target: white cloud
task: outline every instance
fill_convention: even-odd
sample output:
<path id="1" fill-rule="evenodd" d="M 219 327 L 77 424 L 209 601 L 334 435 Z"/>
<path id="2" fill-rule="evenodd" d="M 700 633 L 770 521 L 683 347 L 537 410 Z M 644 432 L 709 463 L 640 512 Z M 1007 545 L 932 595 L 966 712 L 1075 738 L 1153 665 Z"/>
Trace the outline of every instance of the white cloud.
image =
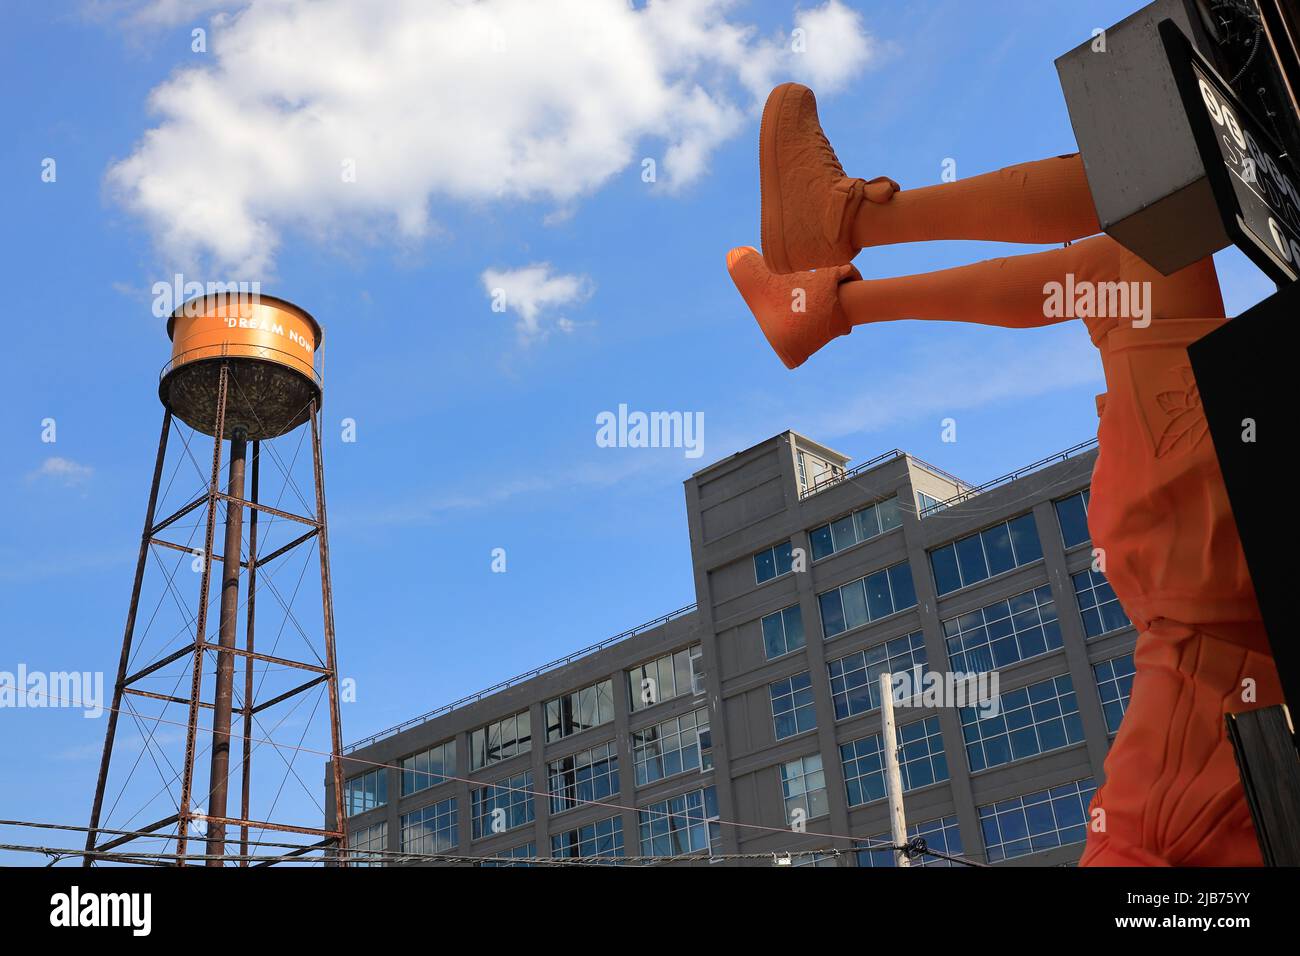
<path id="1" fill-rule="evenodd" d="M 844 87 L 875 52 L 872 41 L 864 29 L 861 14 L 840 3 L 828 3 L 816 8 L 797 11 L 794 18 L 796 30 L 802 30 L 804 52 L 792 59 L 793 76 L 819 92 L 833 92 Z"/>
<path id="2" fill-rule="evenodd" d="M 553 273 L 550 263 L 541 262 L 510 270 L 485 269 L 480 277 L 487 294 L 497 309 L 513 311 L 519 318 L 516 327 L 521 341 L 525 344 L 543 340 L 554 330 L 569 335 L 578 325 L 564 316 L 551 317 L 556 309 L 586 300 L 592 293 L 592 283 L 587 276 Z"/>
<path id="3" fill-rule="evenodd" d="M 806 33 L 806 52 L 792 52 L 789 38 L 732 19 L 732 0 L 654 0 L 638 8 L 620 0 L 382 0 L 250 0 L 241 10 L 213 18 L 208 54 L 152 91 L 149 104 L 160 120 L 108 174 L 108 184 L 121 202 L 147 222 L 168 267 L 203 273 L 205 265 L 254 280 L 270 268 L 286 227 L 320 240 L 361 239 L 395 233 L 399 240 L 417 240 L 437 229 L 429 211 L 436 203 L 542 199 L 564 210 L 646 156 L 657 158 L 659 188 L 675 190 L 706 174 L 712 152 L 756 112 L 771 84 L 794 74 L 815 82 L 823 93 L 841 87 L 871 61 L 877 48 L 858 15 L 836 0 L 792 15 Z M 135 5 L 135 15 L 163 22 L 183 15 L 172 0 Z M 355 162 L 355 182 L 344 181 L 344 162 Z M 216 6 L 203 1 L 191 13 Z"/>
<path id="4" fill-rule="evenodd" d="M 78 486 L 88 481 L 93 474 L 93 468 L 63 457 L 53 456 L 46 459 L 41 466 L 28 474 L 28 481 L 46 480 L 56 482 L 66 487 Z"/>

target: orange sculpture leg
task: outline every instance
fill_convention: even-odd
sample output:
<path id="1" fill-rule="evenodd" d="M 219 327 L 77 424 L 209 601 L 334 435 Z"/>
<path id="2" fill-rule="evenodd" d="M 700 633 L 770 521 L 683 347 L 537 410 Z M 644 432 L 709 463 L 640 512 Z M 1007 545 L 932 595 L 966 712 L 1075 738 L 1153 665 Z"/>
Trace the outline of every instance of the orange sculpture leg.
<path id="1" fill-rule="evenodd" d="M 1130 706 L 1105 763 L 1105 781 L 1098 794 L 1082 865 L 1260 865 L 1261 857 L 1224 724 L 1224 714 L 1282 702 L 1280 687 L 1185 347 L 1226 320 L 1213 262 L 1208 258 L 1166 278 L 1107 236 L 1089 238 L 1098 228 L 1081 161 L 1075 156 L 1030 163 L 971 179 L 918 190 L 898 190 L 891 180 L 860 181 L 846 177 L 818 124 L 812 91 L 789 84 L 774 91 L 765 110 L 760 154 L 764 240 L 780 247 L 776 255 L 741 247 L 728 256 L 728 269 L 771 344 L 785 363 L 794 368 L 831 339 L 861 325 L 901 319 L 950 320 L 1027 329 L 1082 317 L 1102 358 L 1108 392 L 1099 398 L 1099 456 L 1094 470 L 1089 525 L 1101 567 L 1139 633 Z M 846 260 L 865 246 L 943 238 L 1033 242 L 1083 240 L 1058 250 L 997 259 L 923 275 L 862 281 Z M 818 271 L 773 271 L 792 263 L 816 263 Z"/>

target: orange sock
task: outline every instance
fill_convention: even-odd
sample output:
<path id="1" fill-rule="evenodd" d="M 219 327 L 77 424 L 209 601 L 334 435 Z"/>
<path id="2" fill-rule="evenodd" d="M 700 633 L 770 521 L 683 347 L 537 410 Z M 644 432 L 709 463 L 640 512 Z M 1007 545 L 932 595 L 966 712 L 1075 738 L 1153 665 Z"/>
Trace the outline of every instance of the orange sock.
<path id="1" fill-rule="evenodd" d="M 1101 232 L 1081 158 L 1076 154 L 1012 166 L 986 174 L 927 187 L 900 190 L 886 203 L 865 203 L 859 208 L 852 231 L 854 243 L 860 247 L 932 240 L 966 239 L 1047 244 L 1081 239 Z"/>

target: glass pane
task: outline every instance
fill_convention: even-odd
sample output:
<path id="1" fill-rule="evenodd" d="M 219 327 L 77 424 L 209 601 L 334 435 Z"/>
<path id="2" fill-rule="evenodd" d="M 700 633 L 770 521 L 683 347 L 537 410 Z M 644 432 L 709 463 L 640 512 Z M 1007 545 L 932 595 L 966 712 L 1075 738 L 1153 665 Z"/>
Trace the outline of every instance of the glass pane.
<path id="1" fill-rule="evenodd" d="M 786 646 L 791 650 L 804 646 L 805 640 L 800 605 L 795 605 L 782 611 L 785 628 Z"/>
<path id="2" fill-rule="evenodd" d="M 1041 558 L 1042 554 L 1041 546 L 1032 513 L 1014 519 L 1008 523 L 1015 552 L 1016 561 L 1019 566 Z"/>
<path id="3" fill-rule="evenodd" d="M 772 550 L 768 549 L 755 555 L 754 560 L 756 582 L 762 583 L 775 577 L 776 575 L 774 556 Z"/>
<path id="4" fill-rule="evenodd" d="M 897 527 L 901 524 L 901 517 L 896 496 L 878 503 L 875 507 L 883 532 Z"/>
<path id="5" fill-rule="evenodd" d="M 816 560 L 834 553 L 834 549 L 829 524 L 815 529 L 810 534 L 811 545 L 813 559 Z"/>
<path id="6" fill-rule="evenodd" d="M 963 584 L 968 585 L 983 580 L 988 577 L 988 572 L 982 545 L 979 533 L 959 540 L 955 544 Z"/>
<path id="7" fill-rule="evenodd" d="M 893 606 L 895 611 L 901 610 L 915 606 L 917 601 L 909 564 L 903 563 L 890 568 L 888 573 L 893 595 Z"/>
<path id="8" fill-rule="evenodd" d="M 982 534 L 990 574 L 993 575 L 1010 570 L 1016 565 L 1012 551 L 1010 536 L 1006 525 L 999 525 L 995 527 L 985 530 Z"/>
<path id="9" fill-rule="evenodd" d="M 772 614 L 762 619 L 762 627 L 765 655 L 769 659 L 782 655 L 786 652 L 785 637 L 781 614 Z"/>
<path id="10" fill-rule="evenodd" d="M 831 523 L 832 534 L 836 550 L 841 550 L 856 543 L 858 539 L 853 516 L 849 515 Z"/>
<path id="11" fill-rule="evenodd" d="M 879 521 L 875 507 L 869 507 L 856 513 L 855 520 L 859 540 L 865 540 L 880 534 Z"/>
<path id="12" fill-rule="evenodd" d="M 843 604 L 844 622 L 847 630 L 865 624 L 869 620 L 864 590 L 862 581 L 854 581 L 840 588 Z"/>
<path id="13" fill-rule="evenodd" d="M 931 562 L 938 594 L 942 595 L 957 590 L 962 586 L 956 560 L 955 549 L 950 545 L 931 552 Z"/>
<path id="14" fill-rule="evenodd" d="M 893 610 L 888 581 L 888 575 L 886 571 L 881 571 L 868 576 L 865 580 L 867 601 L 871 619 L 875 620 L 890 614 Z"/>
<path id="15" fill-rule="evenodd" d="M 1063 543 L 1066 549 L 1089 540 L 1090 535 L 1087 525 L 1087 517 L 1082 495 L 1075 495 L 1055 503 Z"/>
<path id="16" fill-rule="evenodd" d="M 838 589 L 819 595 L 819 604 L 824 637 L 830 637 L 845 631 L 845 624 L 840 594 Z"/>

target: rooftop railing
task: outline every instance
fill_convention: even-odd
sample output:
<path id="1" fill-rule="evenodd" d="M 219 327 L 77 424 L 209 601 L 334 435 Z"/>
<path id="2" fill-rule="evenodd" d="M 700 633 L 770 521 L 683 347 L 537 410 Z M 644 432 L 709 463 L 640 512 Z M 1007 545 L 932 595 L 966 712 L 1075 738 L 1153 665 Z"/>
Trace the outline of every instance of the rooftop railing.
<path id="1" fill-rule="evenodd" d="M 1084 453 L 1097 446 L 1097 438 L 1092 438 L 1051 456 L 1047 457 L 977 486 L 967 488 L 958 494 L 942 501 L 939 501 L 920 510 L 917 516 L 924 518 L 970 499 L 995 488 L 1012 482 L 1027 475 Z"/>
<path id="2" fill-rule="evenodd" d="M 347 754 L 474 703 L 502 691 L 652 629 L 695 611 L 698 605 L 691 604 L 625 631 L 563 657 L 506 680 L 355 742 L 344 746 L 343 753 Z"/>
<path id="3" fill-rule="evenodd" d="M 880 466 L 889 461 L 899 458 L 910 458 L 919 465 L 929 471 L 952 482 L 959 487 L 966 488 L 970 487 L 968 483 L 945 471 L 915 456 L 895 448 L 862 463 L 837 475 L 828 477 L 824 476 L 799 493 L 800 501 L 850 479 L 857 475 Z"/>

